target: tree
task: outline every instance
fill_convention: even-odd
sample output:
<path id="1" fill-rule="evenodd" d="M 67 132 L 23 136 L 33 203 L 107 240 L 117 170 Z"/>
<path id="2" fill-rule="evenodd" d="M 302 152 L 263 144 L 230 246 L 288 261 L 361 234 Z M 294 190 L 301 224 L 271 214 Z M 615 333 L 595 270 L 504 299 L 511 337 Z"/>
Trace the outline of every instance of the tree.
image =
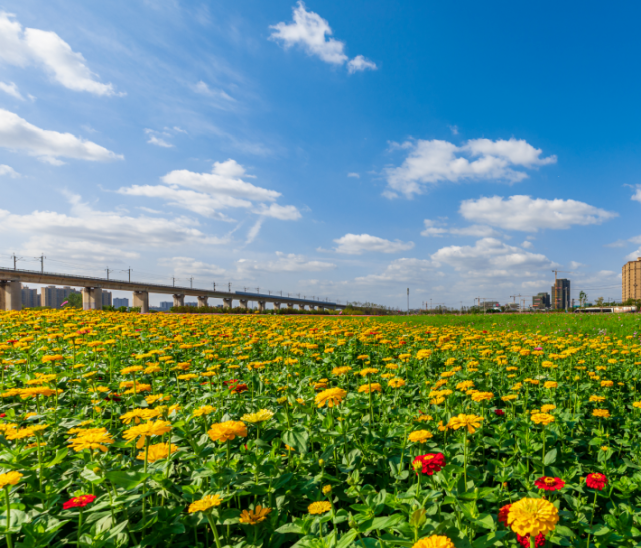
<path id="1" fill-rule="evenodd" d="M 583 291 L 582 290 L 579 294 L 580 307 L 581 306 L 583 306 L 587 300 L 587 294 Z"/>
<path id="2" fill-rule="evenodd" d="M 599 307 L 603 306 L 604 300 L 604 298 L 602 297 L 598 297 L 595 302 L 598 307 Z"/>
<path id="3" fill-rule="evenodd" d="M 65 306 L 68 306 L 76 308 L 82 308 L 83 306 L 82 294 L 80 293 L 74 292 L 70 294 L 69 295 L 67 299 L 68 303 L 69 304 Z"/>

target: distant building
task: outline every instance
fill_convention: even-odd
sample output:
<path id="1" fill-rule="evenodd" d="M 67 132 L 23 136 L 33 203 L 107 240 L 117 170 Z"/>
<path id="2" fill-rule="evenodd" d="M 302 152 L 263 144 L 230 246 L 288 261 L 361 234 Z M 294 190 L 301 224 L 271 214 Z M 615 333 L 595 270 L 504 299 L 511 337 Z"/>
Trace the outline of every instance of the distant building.
<path id="1" fill-rule="evenodd" d="M 40 296 L 37 291 L 37 289 L 31 289 L 27 286 L 23 286 L 21 290 L 21 299 L 23 308 L 31 308 L 40 306 Z"/>
<path id="2" fill-rule="evenodd" d="M 570 308 L 571 299 L 570 294 L 571 290 L 570 285 L 570 280 L 566 279 L 557 279 L 554 286 L 551 289 L 551 307 L 554 309 L 566 309 Z"/>
<path id="3" fill-rule="evenodd" d="M 623 303 L 629 299 L 641 299 L 641 257 L 638 257 L 636 261 L 630 261 L 623 266 L 622 273 L 622 297 Z"/>
<path id="4" fill-rule="evenodd" d="M 79 294 L 81 292 L 68 286 L 61 288 L 54 286 L 48 286 L 41 289 L 41 306 L 53 308 L 62 308 L 62 303 L 67 300 L 69 295 L 73 293 Z"/>
<path id="5" fill-rule="evenodd" d="M 550 294 L 546 292 L 541 292 L 532 298 L 532 307 L 536 309 L 546 309 L 550 307 Z"/>
<path id="6" fill-rule="evenodd" d="M 160 302 L 159 309 L 159 310 L 164 311 L 169 311 L 173 306 L 173 302 L 167 301 L 163 301 L 165 302 Z"/>
<path id="7" fill-rule="evenodd" d="M 129 302 L 128 298 L 113 298 L 113 306 L 116 308 L 125 307 L 129 307 Z"/>
<path id="8" fill-rule="evenodd" d="M 197 307 L 195 306 L 197 306 L 197 302 L 185 302 L 185 306 Z"/>
<path id="9" fill-rule="evenodd" d="M 102 290 L 102 306 L 112 306 L 112 292 L 104 290 Z"/>

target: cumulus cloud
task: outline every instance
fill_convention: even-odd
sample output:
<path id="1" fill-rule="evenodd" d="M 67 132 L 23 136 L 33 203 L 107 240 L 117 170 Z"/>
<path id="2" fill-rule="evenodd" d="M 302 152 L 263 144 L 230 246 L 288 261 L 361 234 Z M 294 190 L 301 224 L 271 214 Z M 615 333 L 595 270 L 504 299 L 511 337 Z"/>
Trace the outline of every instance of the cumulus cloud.
<path id="1" fill-rule="evenodd" d="M 421 233 L 422 236 L 429 237 L 441 237 L 448 234 L 457 236 L 484 237 L 497 236 L 501 234 L 488 226 L 482 225 L 472 225 L 467 227 L 457 228 L 458 227 L 447 228 L 447 223 L 426 219 L 424 221 L 425 228 Z"/>
<path id="2" fill-rule="evenodd" d="M 637 201 L 641 203 L 641 185 L 637 185 L 635 194 L 633 195 L 631 199 L 635 201 Z"/>
<path id="3" fill-rule="evenodd" d="M 31 65 L 40 66 L 55 81 L 67 88 L 76 91 L 83 91 L 103 96 L 117 95 L 112 84 L 103 84 L 96 80 L 97 76 L 86 66 L 86 61 L 81 53 L 76 52 L 59 36 L 55 32 L 29 28 L 25 28 L 9 14 L 5 12 L 0 12 L 0 61 L 16 66 L 25 67 Z"/>
<path id="4" fill-rule="evenodd" d="M 20 100 L 24 100 L 24 98 L 19 91 L 17 85 L 12 82 L 8 83 L 0 82 L 0 90 L 15 98 Z"/>
<path id="5" fill-rule="evenodd" d="M 332 270 L 336 268 L 336 265 L 331 263 L 322 261 L 310 260 L 303 255 L 290 254 L 286 254 L 282 252 L 276 252 L 277 260 L 262 262 L 242 259 L 237 262 L 239 271 L 255 271 L 278 272 L 311 272 Z"/>
<path id="6" fill-rule="evenodd" d="M 533 245 L 531 241 L 525 240 L 521 245 L 521 247 L 526 248 L 524 249 L 529 249 L 533 247 Z"/>
<path id="7" fill-rule="evenodd" d="M 182 277 L 199 276 L 208 277 L 214 275 L 222 275 L 227 271 L 216 265 L 210 264 L 190 257 L 178 256 L 168 258 L 162 258 L 158 260 L 158 264 L 163 267 L 171 268 L 176 277 Z"/>
<path id="8" fill-rule="evenodd" d="M 477 241 L 474 246 L 448 246 L 440 249 L 431 256 L 432 261 L 448 265 L 470 277 L 481 278 L 494 278 L 499 277 L 510 278 L 515 276 L 526 277 L 538 276 L 537 271 L 549 268 L 555 264 L 542 254 L 535 254 L 514 246 L 510 246 L 495 238 L 484 238 Z"/>
<path id="9" fill-rule="evenodd" d="M 70 214 L 47 211 L 36 211 L 26 215 L 13 214 L 8 211 L 0 209 L 0 230 L 18 234 L 32 235 L 39 237 L 44 234 L 50 242 L 62 245 L 71 242 L 84 242 L 87 247 L 91 244 L 107 246 L 103 249 L 145 249 L 149 247 L 164 248 L 169 246 L 200 245 L 216 245 L 227 242 L 225 239 L 207 235 L 197 228 L 198 224 L 191 219 L 183 217 L 166 218 L 143 216 L 134 217 L 118 211 L 101 211 L 94 209 L 82 201 L 80 196 L 71 194 L 67 196 L 71 205 Z"/>
<path id="10" fill-rule="evenodd" d="M 293 10 L 293 23 L 282 22 L 269 27 L 273 30 L 270 39 L 281 43 L 286 49 L 295 45 L 302 47 L 311 56 L 315 56 L 327 63 L 337 65 L 347 65 L 350 74 L 359 71 L 376 69 L 376 64 L 360 55 L 350 60 L 346 54 L 344 42 L 332 38 L 332 30 L 328 22 L 315 12 L 307 11 L 304 3 L 300 0 Z"/>
<path id="11" fill-rule="evenodd" d="M 124 159 L 124 156 L 114 153 L 95 143 L 75 136 L 69 133 L 60 133 L 55 131 L 41 129 L 21 118 L 17 115 L 4 109 L 0 109 L 0 147 L 16 150 L 24 150 L 30 155 L 39 157 L 56 165 L 61 164 L 57 158 L 61 157 L 104 162 Z"/>
<path id="12" fill-rule="evenodd" d="M 44 253 L 51 257 L 63 257 L 68 260 L 88 261 L 100 263 L 121 264 L 126 259 L 131 260 L 140 259 L 140 253 L 123 247 L 117 243 L 111 244 L 87 240 L 72 240 L 46 235 L 38 235 L 30 238 L 21 249 L 24 255 L 36 256 Z M 73 266 L 65 267 L 73 270 Z"/>
<path id="13" fill-rule="evenodd" d="M 434 270 L 440 265 L 429 260 L 413 258 L 401 258 L 395 260 L 388 264 L 384 271 L 379 274 L 372 274 L 361 277 L 357 277 L 354 281 L 359 284 L 371 284 L 409 282 L 407 283 L 417 282 L 422 284 L 431 279 L 435 279 L 443 276 L 443 274 Z"/>
<path id="14" fill-rule="evenodd" d="M 301 215 L 299 211 L 296 207 L 291 205 L 283 206 L 272 202 L 270 205 L 260 204 L 260 207 L 253 212 L 265 217 L 269 217 L 281 220 L 297 220 L 301 218 Z"/>
<path id="15" fill-rule="evenodd" d="M 169 136 L 169 134 L 165 132 L 163 133 L 158 132 L 151 129 L 145 129 L 145 133 L 149 136 L 147 143 L 150 144 L 165 148 L 172 148 L 174 145 L 164 140 L 162 136 Z"/>
<path id="16" fill-rule="evenodd" d="M 359 173 L 351 172 L 347 174 L 348 177 L 353 178 L 360 178 L 360 174 Z"/>
<path id="17" fill-rule="evenodd" d="M 557 199 L 549 200 L 520 195 L 515 195 L 506 199 L 498 196 L 467 200 L 462 202 L 459 210 L 462 216 L 468 220 L 506 229 L 530 232 L 536 232 L 541 229 L 567 229 L 574 225 L 583 225 L 600 224 L 619 215 L 614 212 L 610 212 L 579 201 Z"/>
<path id="18" fill-rule="evenodd" d="M 389 189 L 383 194 L 390 198 L 397 197 L 399 193 L 409 197 L 424 192 L 426 185 L 432 185 L 444 181 L 456 182 L 466 180 L 481 180 L 494 179 L 515 183 L 528 177 L 528 173 L 514 168 L 530 169 L 556 162 L 556 156 L 541 157 L 542 151 L 524 141 L 512 138 L 508 140 L 498 140 L 480 139 L 470 140 L 461 146 L 442 140 L 421 140 L 400 144 L 393 148 L 410 149 L 409 153 L 401 166 L 385 168 L 385 173 Z"/>
<path id="19" fill-rule="evenodd" d="M 21 176 L 11 167 L 7 165 L 1 164 L 0 165 L 0 176 L 8 176 L 12 178 L 17 178 Z"/>
<path id="20" fill-rule="evenodd" d="M 339 245 L 335 249 L 335 251 L 342 254 L 359 255 L 368 252 L 395 253 L 411 249 L 415 246 L 413 242 L 403 242 L 399 240 L 392 241 L 367 234 L 362 234 L 358 235 L 350 233 L 333 241 Z"/>

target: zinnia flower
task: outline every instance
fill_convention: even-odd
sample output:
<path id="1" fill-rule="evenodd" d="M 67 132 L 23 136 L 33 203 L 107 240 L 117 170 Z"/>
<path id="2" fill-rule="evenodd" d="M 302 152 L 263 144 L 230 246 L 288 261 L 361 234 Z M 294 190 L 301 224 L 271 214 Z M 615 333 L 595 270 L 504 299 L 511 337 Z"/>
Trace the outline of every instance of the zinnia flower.
<path id="1" fill-rule="evenodd" d="M 525 548 L 530 548 L 531 544 L 530 543 L 530 536 L 528 535 L 522 536 L 517 534 L 517 541 Z M 535 537 L 535 546 L 538 548 L 544 546 L 546 539 L 545 535 L 541 533 Z"/>
<path id="2" fill-rule="evenodd" d="M 212 496 L 211 495 L 207 495 L 201 499 L 190 504 L 188 511 L 189 513 L 204 512 L 212 508 L 220 505 L 223 501 L 221 497 L 217 494 Z"/>
<path id="3" fill-rule="evenodd" d="M 417 430 L 409 434 L 408 439 L 411 442 L 419 443 L 423 443 L 429 439 L 433 437 L 433 436 L 429 431 L 425 430 Z"/>
<path id="4" fill-rule="evenodd" d="M 346 397 L 347 393 L 345 390 L 338 388 L 331 388 L 321 392 L 315 396 L 315 402 L 318 408 L 325 406 L 326 402 L 328 407 L 332 407 L 340 403 Z"/>
<path id="5" fill-rule="evenodd" d="M 144 446 L 146 437 L 160 435 L 170 432 L 172 428 L 170 422 L 159 420 L 157 421 L 151 421 L 130 428 L 123 433 L 123 437 L 129 441 L 134 439 L 139 436 L 141 437 L 135 446 L 139 449 Z"/>
<path id="6" fill-rule="evenodd" d="M 63 504 L 63 509 L 68 509 L 78 507 L 83 508 L 94 501 L 97 497 L 94 495 L 80 495 L 82 496 L 75 497 L 71 499 Z"/>
<path id="7" fill-rule="evenodd" d="M 421 473 L 428 475 L 432 475 L 436 472 L 439 472 L 446 464 L 444 456 L 441 452 L 434 454 L 427 454 L 418 456 L 413 460 L 413 465 L 417 470 L 417 463 L 421 463 Z"/>
<path id="8" fill-rule="evenodd" d="M 454 544 L 448 537 L 439 535 L 432 535 L 432 536 L 421 539 L 412 546 L 412 548 L 455 548 Z"/>
<path id="9" fill-rule="evenodd" d="M 369 383 L 371 384 L 366 384 L 359 387 L 358 390 L 359 393 L 361 393 L 382 392 L 382 388 L 380 384 L 378 383 Z"/>
<path id="10" fill-rule="evenodd" d="M 19 472 L 15 471 L 11 471 L 6 473 L 0 474 L 0 489 L 4 489 L 6 486 L 13 485 L 17 485 L 23 475 Z"/>
<path id="11" fill-rule="evenodd" d="M 610 414 L 608 410 L 606 409 L 594 409 L 592 413 L 593 416 L 600 418 L 610 418 Z"/>
<path id="12" fill-rule="evenodd" d="M 479 416 L 473 415 L 460 414 L 457 416 L 451 418 L 446 427 L 456 430 L 463 428 L 467 428 L 468 433 L 473 434 L 476 430 L 476 428 L 479 428 L 483 418 Z"/>
<path id="13" fill-rule="evenodd" d="M 87 449 L 92 450 L 97 449 L 103 452 L 107 452 L 107 448 L 106 445 L 114 443 L 114 440 L 112 439 L 110 434 L 102 429 L 90 429 L 92 432 L 81 433 L 75 438 L 70 441 L 69 446 L 78 452 Z"/>
<path id="14" fill-rule="evenodd" d="M 241 417 L 241 420 L 246 422 L 253 423 L 257 423 L 266 421 L 270 419 L 274 416 L 274 412 L 266 409 L 262 409 L 255 413 L 246 414 Z"/>
<path id="15" fill-rule="evenodd" d="M 511 504 L 507 504 L 500 509 L 498 515 L 498 521 L 507 527 L 508 525 L 508 520 L 507 522 L 509 511 L 512 505 Z"/>
<path id="16" fill-rule="evenodd" d="M 327 512 L 331 510 L 331 506 L 330 502 L 326 501 L 317 501 L 319 502 L 314 502 L 308 506 L 308 513 L 312 515 L 316 515 L 321 514 Z"/>
<path id="17" fill-rule="evenodd" d="M 522 536 L 531 535 L 536 536 L 541 533 L 545 534 L 554 530 L 555 527 L 559 520 L 558 511 L 552 503 L 544 499 L 524 498 L 511 505 L 508 514 L 508 524 L 514 532 Z"/>
<path id="18" fill-rule="evenodd" d="M 590 473 L 586 478 L 586 483 L 588 487 L 601 491 L 608 482 L 608 480 L 604 474 L 598 473 Z"/>
<path id="19" fill-rule="evenodd" d="M 494 411 L 495 415 L 500 416 L 504 416 L 505 414 L 504 410 L 500 409 L 495 409 Z"/>
<path id="20" fill-rule="evenodd" d="M 531 415 L 531 420 L 537 424 L 541 424 L 545 426 L 555 421 L 554 416 L 547 413 L 542 413 L 538 412 Z"/>
<path id="21" fill-rule="evenodd" d="M 247 437 L 247 429 L 245 424 L 240 421 L 227 421 L 225 422 L 213 424 L 208 432 L 209 436 L 212 441 L 226 442 L 235 439 L 235 437 Z"/>
<path id="22" fill-rule="evenodd" d="M 565 483 L 563 480 L 557 477 L 551 477 L 543 476 L 534 482 L 537 487 L 544 490 L 550 491 L 554 491 L 559 490 L 564 487 Z"/>
<path id="23" fill-rule="evenodd" d="M 262 505 L 257 505 L 254 510 L 243 510 L 240 516 L 239 521 L 241 523 L 251 525 L 255 525 L 265 520 L 268 514 L 272 511 L 271 508 L 265 507 L 260 506 Z"/>
<path id="24" fill-rule="evenodd" d="M 148 449 L 147 458 L 147 462 L 153 463 L 159 460 L 165 459 L 171 454 L 175 453 L 179 449 L 176 445 L 167 443 L 160 443 L 158 444 L 149 445 Z M 145 461 L 145 451 L 141 451 L 136 457 L 138 460 Z"/>

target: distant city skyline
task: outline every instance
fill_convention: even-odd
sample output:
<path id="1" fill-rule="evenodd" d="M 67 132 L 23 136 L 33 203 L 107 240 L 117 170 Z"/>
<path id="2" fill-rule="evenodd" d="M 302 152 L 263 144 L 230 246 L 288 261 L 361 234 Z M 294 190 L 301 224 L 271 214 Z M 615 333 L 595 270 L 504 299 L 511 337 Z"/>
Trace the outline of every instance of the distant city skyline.
<path id="1" fill-rule="evenodd" d="M 532 6 L 411 1 L 393 5 L 380 0 L 346 2 L 238 0 L 232 3 L 131 2 L 85 3 L 72 0 L 5 0 L 0 11 L 0 231 L 0 266 L 24 268 L 62 272 L 199 287 L 259 288 L 344 301 L 369 301 L 405 309 L 407 286 L 412 308 L 429 299 L 456 308 L 482 294 L 501 303 L 550 291 L 556 269 L 571 281 L 571 296 L 621 297 L 622 266 L 641 255 L 641 193 L 638 119 L 639 74 L 630 68 L 641 53 L 635 30 L 641 6 L 630 2 L 617 9 L 599 4 L 545 2 Z M 152 306 L 167 298 L 153 294 Z"/>

